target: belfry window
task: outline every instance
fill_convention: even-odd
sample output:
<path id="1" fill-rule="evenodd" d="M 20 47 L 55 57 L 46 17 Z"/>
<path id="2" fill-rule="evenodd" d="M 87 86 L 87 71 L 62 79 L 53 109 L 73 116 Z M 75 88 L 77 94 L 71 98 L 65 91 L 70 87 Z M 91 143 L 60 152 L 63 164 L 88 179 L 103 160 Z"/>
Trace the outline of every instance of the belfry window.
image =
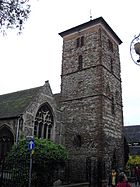
<path id="1" fill-rule="evenodd" d="M 39 138 L 43 138 L 50 139 L 51 137 L 53 122 L 53 117 L 51 108 L 47 105 L 49 104 L 45 104 L 41 106 L 38 111 L 35 118 L 34 129 L 34 136 L 37 136 Z"/>
<path id="2" fill-rule="evenodd" d="M 84 36 L 82 36 L 76 39 L 76 46 L 77 48 L 80 47 L 84 46 Z"/>
<path id="3" fill-rule="evenodd" d="M 80 38 L 77 38 L 76 43 L 76 44 L 77 49 L 80 45 Z"/>
<path id="4" fill-rule="evenodd" d="M 81 47 L 84 46 L 84 36 L 82 36 L 81 39 Z"/>
<path id="5" fill-rule="evenodd" d="M 113 44 L 108 38 L 108 47 L 111 52 L 113 52 Z"/>

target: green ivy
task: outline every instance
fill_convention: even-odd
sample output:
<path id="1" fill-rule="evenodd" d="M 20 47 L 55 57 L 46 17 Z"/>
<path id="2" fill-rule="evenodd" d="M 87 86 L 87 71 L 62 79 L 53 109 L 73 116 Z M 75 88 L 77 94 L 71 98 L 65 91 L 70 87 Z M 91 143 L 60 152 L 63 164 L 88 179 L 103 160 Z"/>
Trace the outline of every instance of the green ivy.
<path id="1" fill-rule="evenodd" d="M 53 181 L 55 171 L 59 168 L 64 166 L 65 162 L 68 158 L 68 155 L 66 150 L 62 145 L 56 144 L 52 141 L 51 140 L 41 139 L 35 138 L 34 141 L 35 145 L 34 152 L 32 155 L 33 164 L 32 169 L 33 178 L 33 182 L 36 183 L 40 182 L 40 184 L 38 184 L 43 186 L 41 182 L 46 183 L 51 186 Z M 12 171 L 13 175 L 15 178 L 15 180 L 19 180 L 19 176 L 21 181 L 20 184 L 21 187 L 28 183 L 29 170 L 30 158 L 30 152 L 28 149 L 28 143 L 26 139 L 23 139 L 13 146 L 6 159 L 7 163 L 12 166 Z M 22 173 L 22 179 L 20 175 L 15 175 L 16 171 L 18 173 Z"/>

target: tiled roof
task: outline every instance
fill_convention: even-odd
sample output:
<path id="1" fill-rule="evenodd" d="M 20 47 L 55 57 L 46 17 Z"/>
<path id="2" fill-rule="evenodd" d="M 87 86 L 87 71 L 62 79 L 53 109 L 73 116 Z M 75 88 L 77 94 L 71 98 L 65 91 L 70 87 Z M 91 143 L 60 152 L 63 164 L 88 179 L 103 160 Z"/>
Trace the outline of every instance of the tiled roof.
<path id="1" fill-rule="evenodd" d="M 124 134 L 128 144 L 129 144 L 129 149 L 130 155 L 140 155 L 140 125 L 133 125 L 131 126 L 124 126 Z"/>
<path id="2" fill-rule="evenodd" d="M 1 95 L 0 96 L 0 119 L 4 118 L 8 118 L 15 117 L 19 115 L 24 112 L 26 108 L 32 100 L 36 95 L 41 87 L 38 87 L 30 89 L 20 91 L 7 94 Z"/>

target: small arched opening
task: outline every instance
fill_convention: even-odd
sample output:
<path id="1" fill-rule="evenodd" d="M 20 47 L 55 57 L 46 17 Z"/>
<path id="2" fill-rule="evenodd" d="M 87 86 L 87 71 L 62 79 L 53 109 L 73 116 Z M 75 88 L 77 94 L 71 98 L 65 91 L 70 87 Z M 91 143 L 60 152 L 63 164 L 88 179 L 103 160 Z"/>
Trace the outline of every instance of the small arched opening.
<path id="1" fill-rule="evenodd" d="M 6 126 L 2 126 L 4 127 L 0 128 L 0 161 L 1 161 L 5 158 L 7 154 L 10 150 L 11 149 L 13 144 L 14 144 L 14 137 L 12 133 L 8 127 Z"/>

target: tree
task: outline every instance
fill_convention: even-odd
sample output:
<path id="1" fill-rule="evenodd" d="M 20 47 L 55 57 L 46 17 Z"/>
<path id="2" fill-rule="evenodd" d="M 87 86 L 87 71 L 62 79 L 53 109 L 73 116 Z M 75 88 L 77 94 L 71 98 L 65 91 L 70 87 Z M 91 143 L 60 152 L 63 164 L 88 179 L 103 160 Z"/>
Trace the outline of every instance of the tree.
<path id="1" fill-rule="evenodd" d="M 133 166 L 133 167 L 137 165 L 140 165 L 140 156 L 138 155 L 134 155 L 136 156 L 129 156 L 129 159 L 127 163 L 128 166 Z"/>
<path id="2" fill-rule="evenodd" d="M 65 161 L 68 157 L 68 155 L 66 149 L 61 145 L 56 144 L 49 140 L 35 138 L 35 146 L 34 153 L 32 156 L 33 160 L 32 175 L 32 183 L 35 183 L 39 185 L 37 186 L 46 186 L 46 183 L 49 187 L 56 179 L 55 176 L 55 172 L 64 167 Z M 18 144 L 13 146 L 6 159 L 7 164 L 12 165 L 12 171 L 14 176 L 14 180 L 17 181 L 20 179 L 20 186 L 27 186 L 24 184 L 28 184 L 29 174 L 30 156 L 30 152 L 28 149 L 27 141 L 25 139 L 21 140 L 20 140 Z M 22 182 L 21 179 L 21 172 L 22 174 Z"/>
<path id="3" fill-rule="evenodd" d="M 0 0 L 0 31 L 4 33 L 6 29 L 12 28 L 19 29 L 17 30 L 21 31 L 25 22 L 28 18 L 31 10 L 30 11 L 30 7 L 29 0 Z"/>

